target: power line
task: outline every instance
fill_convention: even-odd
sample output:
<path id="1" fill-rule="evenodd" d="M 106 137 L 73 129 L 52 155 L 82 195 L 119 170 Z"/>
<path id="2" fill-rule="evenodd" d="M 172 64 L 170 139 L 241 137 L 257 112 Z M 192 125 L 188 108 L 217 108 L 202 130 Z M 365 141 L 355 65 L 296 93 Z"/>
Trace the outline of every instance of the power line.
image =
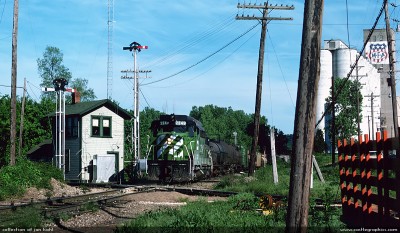
<path id="1" fill-rule="evenodd" d="M 372 35 L 384 10 L 384 6 L 383 4 L 378 15 L 366 39 L 360 52 L 361 55 L 364 51 L 368 42 L 370 39 Z M 340 93 L 351 76 L 352 71 L 353 72 L 357 65 L 359 60 L 362 56 L 357 56 L 355 63 L 352 65 L 349 72 L 345 78 L 345 82 L 340 86 L 336 92 L 337 93 L 335 97 L 335 93 L 332 93 L 332 97 L 333 96 L 336 98 L 339 93 Z M 315 128 L 319 125 L 328 112 L 325 110 L 322 115 L 320 119 L 318 121 L 315 126 Z M 332 101 L 327 108 L 325 109 L 331 109 L 332 107 Z"/>
<path id="2" fill-rule="evenodd" d="M 166 80 L 178 75 L 200 64 L 210 58 L 224 49 L 242 37 L 252 30 L 258 25 L 261 24 L 258 22 L 246 31 L 231 41 L 230 42 L 206 57 L 194 64 L 182 70 L 164 78 L 147 83 L 142 84 L 142 86 L 146 86 L 147 85 L 152 84 Z"/>
<path id="3" fill-rule="evenodd" d="M 287 84 L 283 71 L 278 58 L 274 45 L 272 41 L 272 39 L 270 35 L 270 33 L 268 33 L 268 35 L 270 39 L 273 50 L 276 57 L 279 68 L 287 90 L 291 101 L 294 108 L 295 108 L 295 105 L 292 97 Z"/>
<path id="4" fill-rule="evenodd" d="M 241 48 L 251 39 L 259 32 L 255 31 L 254 33 L 234 50 L 222 60 L 215 64 L 205 71 L 199 74 L 192 78 L 181 82 L 166 86 L 160 87 L 158 88 L 166 88 L 175 87 L 189 82 L 205 74 L 219 65 L 225 61 L 235 53 Z"/>
<path id="5" fill-rule="evenodd" d="M 159 59 L 154 59 L 151 63 L 143 65 L 142 67 L 149 68 L 154 68 L 154 66 L 158 66 L 172 59 L 177 55 L 182 54 L 186 50 L 202 42 L 211 41 L 213 40 L 213 36 L 217 36 L 218 34 L 222 34 L 226 28 L 233 24 L 235 21 L 231 15 L 225 19 L 217 24 L 213 24 L 211 27 L 207 27 L 208 29 L 207 31 L 198 33 L 192 37 L 175 46 L 175 48 L 170 51 L 167 51 L 163 54 L 161 54 Z"/>

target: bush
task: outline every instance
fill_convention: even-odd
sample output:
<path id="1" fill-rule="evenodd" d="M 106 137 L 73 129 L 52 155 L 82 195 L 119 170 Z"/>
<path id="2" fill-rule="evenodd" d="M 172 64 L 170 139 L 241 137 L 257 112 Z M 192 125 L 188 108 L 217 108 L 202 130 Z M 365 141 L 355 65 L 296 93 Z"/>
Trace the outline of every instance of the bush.
<path id="1" fill-rule="evenodd" d="M 63 176 L 61 171 L 50 164 L 42 163 L 37 163 L 21 158 L 17 160 L 16 165 L 12 166 L 5 166 L 0 169 L 0 200 L 3 200 L 8 197 L 21 196 L 23 195 L 28 187 L 46 188 L 49 189 L 51 188 L 50 180 L 52 177 L 56 179 L 62 180 Z"/>

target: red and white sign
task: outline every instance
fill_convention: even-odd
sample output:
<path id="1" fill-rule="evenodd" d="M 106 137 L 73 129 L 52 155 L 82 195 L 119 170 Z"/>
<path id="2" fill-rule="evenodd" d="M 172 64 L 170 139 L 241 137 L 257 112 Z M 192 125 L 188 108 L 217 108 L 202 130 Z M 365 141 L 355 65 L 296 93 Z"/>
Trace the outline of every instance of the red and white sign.
<path id="1" fill-rule="evenodd" d="M 378 42 L 368 42 L 366 48 L 365 53 L 366 57 L 370 62 L 372 64 L 389 64 L 389 58 L 388 45 L 387 41 L 380 41 Z"/>

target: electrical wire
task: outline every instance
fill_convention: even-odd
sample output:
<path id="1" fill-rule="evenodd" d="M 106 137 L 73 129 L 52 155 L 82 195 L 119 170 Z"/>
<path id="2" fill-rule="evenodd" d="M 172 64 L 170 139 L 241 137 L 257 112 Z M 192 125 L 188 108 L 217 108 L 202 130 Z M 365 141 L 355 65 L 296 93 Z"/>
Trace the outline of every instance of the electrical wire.
<path id="1" fill-rule="evenodd" d="M 364 50 L 365 50 L 366 46 L 370 39 L 378 23 L 378 22 L 382 15 L 384 8 L 385 2 L 384 2 L 376 19 L 366 39 L 360 52 L 360 54 L 363 54 Z M 345 81 L 338 89 L 336 93 L 340 93 L 346 84 L 355 68 L 356 68 L 359 60 L 362 56 L 357 56 L 355 63 L 351 66 L 350 70 L 345 79 Z M 315 126 L 315 128 L 319 125 L 328 112 L 328 111 L 325 110 L 322 115 L 320 119 L 318 121 Z M 327 109 L 331 109 L 332 107 L 332 102 L 328 105 Z M 333 97 L 335 93 L 332 93 Z"/>
<path id="2" fill-rule="evenodd" d="M 1 24 L 3 16 L 5 9 L 6 4 L 6 0 L 4 0 L 4 3 L 0 18 L 0 24 Z"/>
<path id="3" fill-rule="evenodd" d="M 347 36 L 348 44 L 348 48 L 350 52 L 349 53 L 349 57 L 350 63 L 352 63 L 351 48 L 350 38 L 349 27 L 349 13 L 348 6 L 348 2 L 347 0 L 345 1 L 346 9 L 346 28 Z"/>
<path id="4" fill-rule="evenodd" d="M 166 77 L 147 83 L 142 84 L 142 86 L 146 86 L 147 85 L 156 83 L 169 79 L 178 75 L 200 64 L 218 53 L 236 41 L 248 33 L 252 30 L 258 25 L 259 25 L 259 22 L 256 23 L 256 24 L 251 27 L 243 33 L 225 45 L 221 48 L 212 53 L 196 63 L 184 69 Z"/>
<path id="5" fill-rule="evenodd" d="M 208 72 L 224 62 L 230 57 L 234 54 L 242 47 L 259 32 L 255 31 L 254 33 L 250 35 L 248 39 L 247 39 L 234 50 L 223 59 L 219 62 L 215 64 L 205 71 L 188 80 L 182 81 L 180 83 L 176 83 L 171 85 L 160 87 L 157 88 L 167 88 L 174 87 L 185 84 L 202 76 Z"/>
<path id="6" fill-rule="evenodd" d="M 282 69 L 281 65 L 279 61 L 279 59 L 276 52 L 274 45 L 272 41 L 272 39 L 270 35 L 270 33 L 268 33 L 269 38 L 271 43 L 271 45 L 273 49 L 275 56 L 277 60 L 278 66 L 282 75 L 282 77 L 283 79 L 288 93 L 293 106 L 295 109 L 295 105 L 292 97 L 290 92 L 285 78 L 284 73 Z"/>
<path id="7" fill-rule="evenodd" d="M 154 60 L 150 63 L 141 66 L 146 69 L 153 68 L 154 66 L 158 66 L 167 62 L 173 59 L 177 55 L 181 54 L 188 49 L 195 46 L 201 42 L 203 43 L 211 40 L 215 37 L 224 32 L 226 28 L 233 24 L 235 21 L 234 16 L 230 15 L 223 20 L 218 23 L 214 24 L 210 27 L 207 27 L 207 31 L 203 32 L 199 32 L 192 37 L 186 40 L 181 43 L 174 46 L 174 49 L 161 54 L 159 59 Z"/>
<path id="8" fill-rule="evenodd" d="M 143 93 L 140 87 L 139 90 L 142 96 L 147 104 L 148 107 L 151 108 L 149 103 Z"/>

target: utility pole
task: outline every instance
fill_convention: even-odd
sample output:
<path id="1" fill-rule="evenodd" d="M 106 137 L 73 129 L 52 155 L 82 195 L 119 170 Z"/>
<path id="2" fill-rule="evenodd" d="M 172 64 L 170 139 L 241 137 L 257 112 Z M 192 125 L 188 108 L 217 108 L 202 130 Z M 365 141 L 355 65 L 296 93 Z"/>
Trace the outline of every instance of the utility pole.
<path id="1" fill-rule="evenodd" d="M 11 80 L 11 114 L 10 137 L 10 164 L 11 166 L 15 165 L 16 157 L 16 94 L 17 72 L 17 46 L 18 24 L 18 10 L 19 4 L 18 0 L 14 0 L 13 26 L 12 37 L 12 57 Z"/>
<path id="2" fill-rule="evenodd" d="M 390 84 L 391 88 L 392 104 L 393 116 L 394 132 L 395 138 L 394 143 L 395 141 L 396 157 L 400 159 L 400 152 L 398 140 L 399 140 L 398 123 L 397 102 L 395 73 L 395 69 L 394 64 L 395 63 L 393 55 L 393 41 L 388 11 L 388 1 L 384 0 L 385 19 L 386 25 L 386 32 L 388 41 L 389 59 L 389 68 Z M 399 199 L 400 198 L 400 194 L 398 194 Z"/>
<path id="3" fill-rule="evenodd" d="M 318 85 L 320 77 L 320 59 L 321 41 L 324 0 L 305 0 L 300 65 L 294 130 L 293 137 L 293 146 L 291 160 L 290 187 L 288 199 L 288 208 L 286 220 L 286 233 L 302 232 L 307 233 L 310 189 L 311 180 L 312 160 L 316 115 L 316 106 L 318 90 Z"/>
<path id="4" fill-rule="evenodd" d="M 236 20 L 261 20 L 262 24 L 259 53 L 257 80 L 256 99 L 254 119 L 254 131 L 252 141 L 252 146 L 250 156 L 249 168 L 248 175 L 251 176 L 254 174 L 255 166 L 255 161 L 258 141 L 260 118 L 261 99 L 262 91 L 263 67 L 264 60 L 265 40 L 266 31 L 267 25 L 267 21 L 274 20 L 291 20 L 294 18 L 271 17 L 267 17 L 269 9 L 274 10 L 293 10 L 295 6 L 276 6 L 268 5 L 265 1 L 263 5 L 242 5 L 238 4 L 236 8 L 247 8 L 254 9 L 263 10 L 263 17 L 247 16 L 236 16 Z"/>
<path id="5" fill-rule="evenodd" d="M 19 145 L 18 156 L 21 156 L 21 149 L 23 141 L 23 136 L 24 118 L 25 106 L 26 88 L 26 78 L 24 78 L 23 96 L 22 102 L 20 124 L 19 141 Z"/>
<path id="6" fill-rule="evenodd" d="M 132 42 L 129 47 L 123 47 L 123 50 L 128 50 L 132 52 L 133 50 L 134 64 L 134 70 L 132 71 L 122 71 L 126 73 L 131 72 L 133 72 L 134 76 L 133 78 L 134 80 L 133 95 L 134 93 L 134 106 L 133 113 L 134 111 L 133 128 L 133 132 L 132 136 L 134 153 L 134 161 L 136 162 L 141 158 L 140 153 L 140 127 L 139 100 L 139 89 L 138 74 L 139 72 L 137 68 L 137 53 L 141 51 L 141 49 L 148 49 L 148 46 L 143 46 L 136 42 Z M 132 78 L 126 75 L 121 78 L 130 79 Z M 151 71 L 143 71 L 143 72 L 147 73 Z"/>
<path id="7" fill-rule="evenodd" d="M 372 126 L 371 124 L 372 134 L 370 136 L 373 141 L 375 138 L 375 134 L 374 127 L 375 129 L 374 122 L 374 107 L 373 105 L 374 97 L 379 97 L 379 95 L 373 95 L 373 92 L 371 92 L 371 94 L 363 97 L 369 97 L 371 102 L 370 105 L 371 103 L 371 114 Z"/>
<path id="8" fill-rule="evenodd" d="M 392 101 L 393 119 L 393 126 L 395 138 L 394 143 L 394 148 L 392 148 L 396 150 L 396 158 L 400 158 L 399 133 L 398 117 L 397 106 L 396 82 L 395 75 L 395 62 L 393 55 L 394 50 L 393 49 L 393 43 L 394 41 L 392 37 L 392 32 L 391 32 L 389 16 L 388 9 L 388 0 L 384 0 L 384 3 L 386 30 L 388 42 L 389 58 L 389 69 L 390 81 Z M 397 171 L 395 176 L 396 180 L 400 180 L 400 171 Z M 396 192 L 396 199 L 399 200 L 400 198 L 400 192 Z"/>
<path id="9" fill-rule="evenodd" d="M 360 124 L 360 114 L 359 110 L 360 106 L 359 99 L 359 93 L 360 89 L 358 87 L 357 89 L 357 108 L 357 138 L 361 135 Z M 369 76 L 367 74 L 365 75 L 361 75 L 360 76 L 359 71 L 363 66 L 359 66 L 357 62 L 356 67 L 356 75 L 355 77 L 357 82 L 357 86 L 359 83 L 361 86 L 360 79 L 360 78 Z M 353 75 L 352 77 L 354 77 Z"/>
<path id="10" fill-rule="evenodd" d="M 111 100 L 112 95 L 112 91 L 113 73 L 113 33 L 114 13 L 114 0 L 108 0 L 108 48 L 107 69 L 107 98 Z"/>
<path id="11" fill-rule="evenodd" d="M 332 132 L 331 145 L 331 156 L 332 166 L 334 166 L 335 162 L 335 157 L 336 157 L 335 153 L 336 145 L 336 134 L 335 127 L 336 129 L 335 123 L 336 119 L 335 114 L 335 108 L 336 102 L 335 93 L 335 89 L 334 82 L 335 84 L 335 79 L 332 75 L 332 81 L 331 85 L 332 89 L 332 103 L 331 107 L 332 115 L 331 132 Z"/>

